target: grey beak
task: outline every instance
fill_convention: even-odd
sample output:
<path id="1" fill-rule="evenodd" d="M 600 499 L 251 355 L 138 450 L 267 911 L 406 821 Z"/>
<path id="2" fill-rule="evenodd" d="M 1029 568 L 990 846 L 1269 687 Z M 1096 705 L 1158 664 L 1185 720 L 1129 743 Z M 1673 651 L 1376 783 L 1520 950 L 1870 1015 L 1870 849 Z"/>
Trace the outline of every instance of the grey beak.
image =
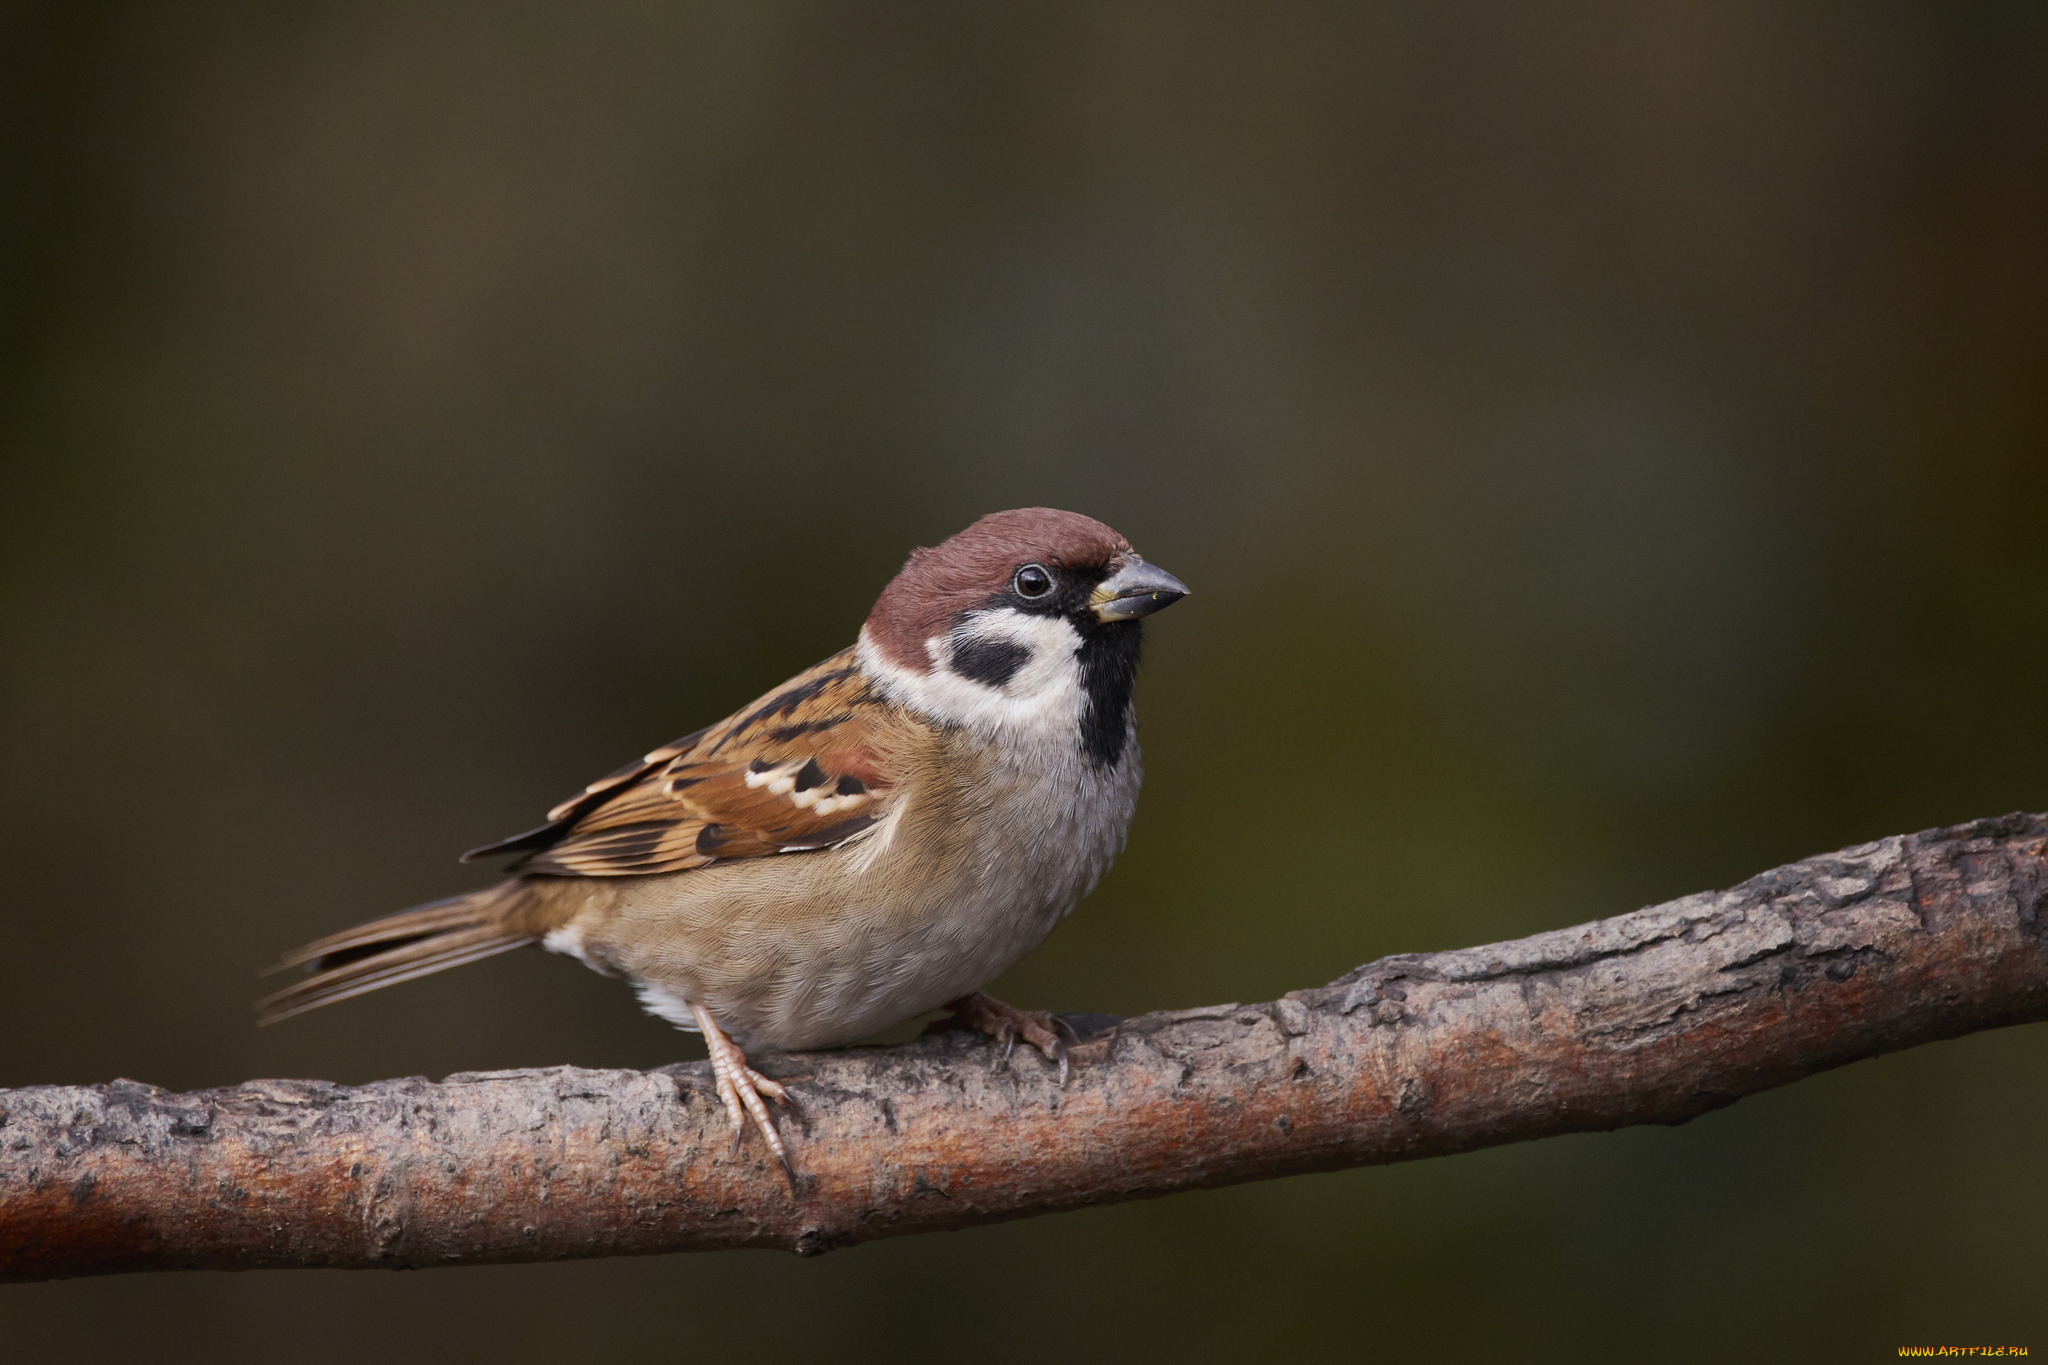
<path id="1" fill-rule="evenodd" d="M 1091 593 L 1091 605 L 1098 620 L 1105 623 L 1138 619 L 1164 609 L 1188 594 L 1188 588 L 1172 574 L 1146 563 L 1134 553 L 1123 555 L 1123 564 Z"/>

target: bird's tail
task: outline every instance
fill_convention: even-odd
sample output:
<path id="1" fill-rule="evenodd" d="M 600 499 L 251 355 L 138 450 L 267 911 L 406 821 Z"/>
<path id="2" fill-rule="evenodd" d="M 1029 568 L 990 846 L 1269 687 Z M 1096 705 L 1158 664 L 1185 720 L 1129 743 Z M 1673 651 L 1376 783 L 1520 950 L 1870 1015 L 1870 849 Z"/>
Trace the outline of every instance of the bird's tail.
<path id="1" fill-rule="evenodd" d="M 469 893 L 422 905 L 322 938 L 287 954 L 268 972 L 304 966 L 310 975 L 256 1003 L 258 1025 L 265 1025 L 366 992 L 470 962 L 538 941 L 542 934 L 540 899 L 530 883 L 515 879 Z"/>

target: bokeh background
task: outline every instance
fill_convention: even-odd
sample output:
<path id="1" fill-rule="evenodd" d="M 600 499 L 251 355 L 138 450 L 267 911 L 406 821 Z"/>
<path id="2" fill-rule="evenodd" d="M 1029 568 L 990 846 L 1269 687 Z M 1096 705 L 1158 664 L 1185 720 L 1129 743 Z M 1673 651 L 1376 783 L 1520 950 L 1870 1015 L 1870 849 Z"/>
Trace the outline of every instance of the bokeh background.
<path id="1" fill-rule="evenodd" d="M 181 1089 L 284 1074 L 346 1080 L 540 1064 L 648 1066 L 699 1053 L 610 982 L 537 952 L 501 958 L 257 1032 L 254 970 L 305 938 L 476 882 L 453 853 L 520 828 L 591 775 L 709 720 L 845 643 L 903 554 L 994 508 L 1044 502 L 1105 518 L 1197 592 L 1153 627 L 1140 700 L 1150 780 L 1128 854 L 1084 909 L 998 987 L 1025 1004 L 1118 1012 L 1275 996 L 1388 952 L 1466 945 L 1618 913 L 1862 839 L 2048 803 L 2048 10 L 2036 4 L 683 4 L 63 3 L 0 4 L 0 1085 L 134 1077 Z M 0 1289 L 8 1359 L 269 1361 L 842 1358 L 1876 1359 L 1909 1342 L 2047 1344 L 2048 1035 L 2036 1025 L 1859 1064 L 1690 1123 L 1205 1193 L 796 1260 L 766 1253 L 431 1272 L 155 1276 Z"/>

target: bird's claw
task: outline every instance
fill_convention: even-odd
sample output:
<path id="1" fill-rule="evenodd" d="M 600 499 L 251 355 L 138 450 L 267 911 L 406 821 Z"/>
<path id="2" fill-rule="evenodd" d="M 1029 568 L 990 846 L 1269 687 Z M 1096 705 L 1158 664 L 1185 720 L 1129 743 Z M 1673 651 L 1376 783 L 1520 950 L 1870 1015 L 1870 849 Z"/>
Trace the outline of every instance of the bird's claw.
<path id="1" fill-rule="evenodd" d="M 693 1004 L 692 1009 L 709 1052 L 719 1097 L 731 1124 L 733 1134 L 730 1153 L 736 1156 L 742 1148 L 749 1120 L 760 1132 L 781 1167 L 793 1193 L 798 1185 L 792 1159 L 767 1107 L 769 1099 L 787 1107 L 801 1120 L 804 1112 L 785 1086 L 751 1068 L 742 1050 L 720 1031 L 707 1012 Z"/>
<path id="2" fill-rule="evenodd" d="M 1023 1011 L 979 992 L 952 1002 L 946 1007 L 953 1012 L 955 1022 L 987 1034 L 1003 1046 L 993 1070 L 1006 1070 L 1020 1036 L 1051 1063 L 1057 1065 L 1059 1087 L 1064 1090 L 1070 1077 L 1070 1059 L 1066 1045 L 1060 1036 L 1060 1029 L 1080 1040 L 1073 1027 L 1064 1020 L 1043 1011 Z"/>

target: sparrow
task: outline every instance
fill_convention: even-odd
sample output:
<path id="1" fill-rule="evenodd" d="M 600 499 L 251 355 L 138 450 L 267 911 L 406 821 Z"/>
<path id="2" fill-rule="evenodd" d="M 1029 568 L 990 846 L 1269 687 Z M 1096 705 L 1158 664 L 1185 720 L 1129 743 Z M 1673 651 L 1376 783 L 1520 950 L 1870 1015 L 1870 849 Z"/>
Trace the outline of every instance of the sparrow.
<path id="1" fill-rule="evenodd" d="M 1143 620 L 1189 592 L 1104 523 L 1072 512 L 1030 507 L 990 514 L 934 548 L 917 548 L 874 605 L 855 643 L 711 726 L 649 751 L 554 807 L 539 827 L 465 853 L 463 861 L 510 854 L 506 881 L 337 932 L 285 955 L 272 970 L 304 966 L 309 974 L 256 1004 L 263 1024 L 532 943 L 630 983 L 648 1012 L 703 1037 L 737 1148 L 752 1123 L 787 1173 L 794 1169 L 766 1102 L 796 1106 L 786 1088 L 749 1066 L 748 1051 L 831 1049 L 939 1007 L 1011 1048 L 1019 1035 L 1066 1071 L 1066 1056 L 1051 1015 L 1009 1007 L 979 990 L 1038 944 L 1093 888 L 1124 845 L 1142 779 L 1132 700 Z"/>

